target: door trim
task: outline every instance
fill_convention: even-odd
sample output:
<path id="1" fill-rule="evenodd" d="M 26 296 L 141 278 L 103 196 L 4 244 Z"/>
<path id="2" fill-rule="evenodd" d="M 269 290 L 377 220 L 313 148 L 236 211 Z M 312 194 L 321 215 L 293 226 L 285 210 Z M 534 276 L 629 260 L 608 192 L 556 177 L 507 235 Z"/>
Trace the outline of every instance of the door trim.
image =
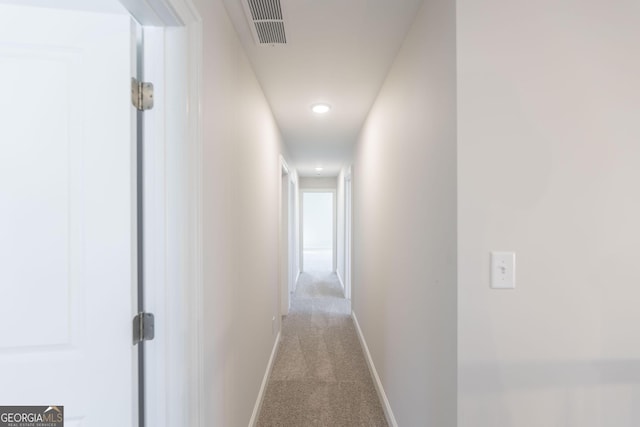
<path id="1" fill-rule="evenodd" d="M 289 233 L 290 229 L 290 190 L 291 173 L 287 163 L 282 155 L 279 155 L 279 163 L 281 172 L 279 190 L 279 228 L 278 232 L 279 252 L 279 281 L 279 312 L 282 317 L 288 314 L 290 306 L 290 266 L 291 261 L 289 256 L 290 250 L 290 237 Z M 277 330 L 280 330 L 280 319 L 276 319 Z"/>
<path id="2" fill-rule="evenodd" d="M 299 188 L 300 197 L 299 218 L 300 218 L 299 225 L 300 232 L 299 237 L 299 252 L 301 271 L 304 272 L 304 210 L 304 193 L 332 193 L 332 222 L 333 220 L 332 229 L 332 272 L 337 273 L 337 188 Z"/>
<path id="3" fill-rule="evenodd" d="M 344 179 L 345 186 L 344 187 L 345 203 L 344 207 L 345 215 L 344 219 L 345 223 L 345 234 L 344 238 L 345 260 L 345 298 L 350 301 L 350 305 L 351 307 L 352 293 L 352 240 L 353 226 L 352 222 L 353 216 L 353 189 L 352 182 L 351 167 L 349 167 Z"/>
<path id="4" fill-rule="evenodd" d="M 178 152 L 178 156 L 154 156 L 153 164 L 145 163 L 153 172 L 156 185 L 145 185 L 146 199 L 155 201 L 164 207 L 155 220 L 146 222 L 146 233 L 163 235 L 160 247 L 154 248 L 156 261 L 146 266 L 146 276 L 160 278 L 159 282 L 147 287 L 145 299 L 154 300 L 155 304 L 147 304 L 148 311 L 156 311 L 158 323 L 164 322 L 165 328 L 156 330 L 158 337 L 164 340 L 164 345 L 159 347 L 148 376 L 158 379 L 153 384 L 160 389 L 147 395 L 146 410 L 149 415 L 161 414 L 154 422 L 154 427 L 178 425 L 204 426 L 202 397 L 204 393 L 203 370 L 203 342 L 202 335 L 203 309 L 201 305 L 203 288 L 202 261 L 202 128 L 201 105 L 203 57 L 202 50 L 202 20 L 192 0 L 118 0 L 143 27 L 162 27 L 154 30 L 164 37 L 163 43 L 158 44 L 158 38 L 144 50 L 162 49 L 163 63 L 154 64 L 163 82 L 154 82 L 158 91 L 163 85 L 165 97 L 156 97 L 156 108 L 160 117 L 153 121 L 153 130 L 157 138 L 164 139 L 165 148 Z M 177 219 L 182 236 L 177 247 L 167 241 L 173 236 L 168 229 L 170 218 Z M 175 203 L 176 194 L 183 194 L 183 203 Z M 182 256 L 171 256 L 180 251 Z M 185 337 L 182 331 L 190 331 Z"/>

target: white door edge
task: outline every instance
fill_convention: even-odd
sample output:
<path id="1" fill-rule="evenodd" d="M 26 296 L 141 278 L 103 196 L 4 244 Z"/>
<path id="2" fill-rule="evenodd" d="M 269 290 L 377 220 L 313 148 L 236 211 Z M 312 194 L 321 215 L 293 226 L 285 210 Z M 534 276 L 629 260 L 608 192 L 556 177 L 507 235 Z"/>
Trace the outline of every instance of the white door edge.
<path id="1" fill-rule="evenodd" d="M 166 425 L 187 425 L 199 427 L 204 425 L 202 397 L 204 393 L 203 372 L 203 341 L 202 334 L 203 310 L 201 305 L 203 288 L 202 263 L 202 135 L 201 101 L 203 60 L 202 47 L 202 24 L 200 16 L 192 0 L 118 0 L 142 26 L 163 27 L 151 31 L 145 41 L 145 71 L 154 74 L 161 79 L 153 82 L 160 92 L 164 88 L 166 97 L 156 97 L 156 110 L 164 117 L 154 120 L 151 134 L 164 139 L 165 146 L 182 147 L 182 155 L 175 158 L 156 152 L 149 158 L 157 164 L 148 164 L 155 185 L 145 186 L 145 198 L 155 202 L 154 208 L 164 204 L 165 209 L 159 217 L 145 223 L 146 235 L 165 235 L 167 216 L 178 216 L 184 220 L 186 257 L 170 257 L 167 252 L 167 239 L 161 239 L 150 254 L 155 261 L 164 259 L 164 262 L 152 262 L 147 266 L 147 277 L 157 278 L 160 282 L 146 288 L 145 299 L 155 301 L 148 310 L 156 312 L 158 325 L 167 324 L 169 317 L 173 328 L 157 331 L 158 340 L 164 340 L 163 350 L 156 348 L 156 354 L 146 352 L 153 360 L 148 369 L 147 378 L 153 378 L 154 391 L 146 396 L 147 424 L 162 427 L 159 423 Z M 182 271 L 184 276 L 177 279 L 185 292 L 183 299 L 169 298 L 176 285 L 169 276 L 171 271 Z M 186 205 L 171 203 L 176 191 L 187 195 Z M 164 183 L 173 180 L 176 187 L 172 189 L 156 183 Z M 183 260 L 183 265 L 166 265 L 173 260 Z M 164 64 L 148 60 L 158 56 L 164 59 Z M 181 390 L 188 390 L 186 399 L 181 394 Z M 186 337 L 178 331 L 191 331 Z M 177 171 L 186 171 L 186 175 L 173 173 Z"/>
<path id="2" fill-rule="evenodd" d="M 145 299 L 157 302 L 150 311 L 156 310 L 158 325 L 172 323 L 159 338 L 164 340 L 163 350 L 158 348 L 148 369 L 147 378 L 154 378 L 154 393 L 147 392 L 146 410 L 148 415 L 147 425 L 157 427 L 179 425 L 204 426 L 202 398 L 204 394 L 203 369 L 203 342 L 202 335 L 203 309 L 201 305 L 203 288 L 202 263 L 202 129 L 201 106 L 203 57 L 202 52 L 202 25 L 200 16 L 191 0 L 119 0 L 134 18 L 144 26 L 161 26 L 163 30 L 153 29 L 145 41 L 145 72 L 152 72 L 165 81 L 153 81 L 154 85 L 166 95 L 155 99 L 157 111 L 164 117 L 153 121 L 155 127 L 151 131 L 157 137 L 164 138 L 165 149 L 181 150 L 177 157 L 155 153 L 151 159 L 159 164 L 148 164 L 156 183 L 172 182 L 174 186 L 160 185 L 145 186 L 146 198 L 165 207 L 157 221 L 146 221 L 146 235 L 159 234 L 166 237 L 160 240 L 161 245 L 154 248 L 154 259 L 165 261 L 149 263 L 146 276 L 159 278 L 162 283 L 147 287 Z M 186 257 L 171 256 L 167 240 L 172 238 L 166 222 L 168 217 L 180 218 L 185 237 L 182 243 Z M 160 48 L 164 63 L 149 61 Z M 173 203 L 177 193 L 186 194 L 184 204 Z M 172 298 L 178 290 L 182 293 L 182 298 Z M 172 276 L 171 272 L 183 272 L 181 277 Z M 190 331 L 187 337 L 181 332 L 185 330 Z M 183 390 L 187 390 L 187 397 L 182 395 Z"/>
<path id="3" fill-rule="evenodd" d="M 168 92 L 186 86 L 186 92 L 180 92 L 185 99 L 176 99 L 169 105 L 165 105 L 166 117 L 177 119 L 175 125 L 184 129 L 184 136 L 167 136 L 167 143 L 184 149 L 184 170 L 187 174 L 179 185 L 188 198 L 182 212 L 186 214 L 186 235 L 187 255 L 183 269 L 185 276 L 182 285 L 185 292 L 184 308 L 172 307 L 178 313 L 183 313 L 184 318 L 171 320 L 183 324 L 174 326 L 173 336 L 166 338 L 174 342 L 183 339 L 185 344 L 183 371 L 176 379 L 182 382 L 182 387 L 169 387 L 165 393 L 167 402 L 149 402 L 147 408 L 160 413 L 166 407 L 174 407 L 176 416 L 172 425 L 204 426 L 204 407 L 202 400 L 204 395 L 203 366 L 204 345 L 203 338 L 203 308 L 201 304 L 203 291 L 202 210 L 202 114 L 201 105 L 203 58 L 202 24 L 200 16 L 191 0 L 154 0 L 171 8 L 183 25 L 181 30 L 165 28 L 165 85 Z M 169 364 L 163 367 L 167 376 L 175 366 Z M 172 60 L 176 57 L 183 57 L 186 63 L 181 64 Z M 191 331 L 186 338 L 181 335 L 183 330 Z M 186 400 L 181 394 L 181 390 L 187 390 Z M 146 0 L 135 0 L 142 3 Z M 173 210 L 179 206 L 171 206 Z M 184 105 L 188 106 L 185 112 Z"/>

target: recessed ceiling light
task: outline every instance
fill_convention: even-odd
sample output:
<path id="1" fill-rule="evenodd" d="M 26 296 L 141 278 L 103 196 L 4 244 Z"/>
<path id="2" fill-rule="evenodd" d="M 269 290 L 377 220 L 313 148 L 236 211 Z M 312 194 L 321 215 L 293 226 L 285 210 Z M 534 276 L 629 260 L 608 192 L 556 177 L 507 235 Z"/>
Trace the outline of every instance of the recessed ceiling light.
<path id="1" fill-rule="evenodd" d="M 315 113 L 320 114 L 324 114 L 330 111 L 331 107 L 327 104 L 321 103 L 317 103 L 319 104 L 314 104 L 312 107 L 312 111 Z"/>
<path id="2" fill-rule="evenodd" d="M 322 171 L 324 169 L 321 167 L 317 167 L 314 169 L 318 172 Z"/>

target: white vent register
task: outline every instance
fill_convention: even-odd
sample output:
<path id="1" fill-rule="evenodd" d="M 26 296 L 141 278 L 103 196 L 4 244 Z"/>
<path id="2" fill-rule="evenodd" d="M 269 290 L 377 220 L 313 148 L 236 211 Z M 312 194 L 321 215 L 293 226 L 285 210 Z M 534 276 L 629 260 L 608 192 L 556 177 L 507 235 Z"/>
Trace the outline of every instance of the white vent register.
<path id="1" fill-rule="evenodd" d="M 245 13 L 249 22 L 249 25 L 255 41 L 259 45 L 275 46 L 276 45 L 285 45 L 287 42 L 284 19 L 281 4 L 281 0 L 242 0 Z"/>

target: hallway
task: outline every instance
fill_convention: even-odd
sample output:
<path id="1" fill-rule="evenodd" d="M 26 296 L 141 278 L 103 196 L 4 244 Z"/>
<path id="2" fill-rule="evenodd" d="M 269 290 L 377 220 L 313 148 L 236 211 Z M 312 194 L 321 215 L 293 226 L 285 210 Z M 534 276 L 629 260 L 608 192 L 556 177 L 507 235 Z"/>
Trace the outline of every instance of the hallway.
<path id="1" fill-rule="evenodd" d="M 260 427 L 280 426 L 386 426 L 385 417 L 362 351 L 353 321 L 350 316 L 349 302 L 345 298 L 335 273 L 301 273 L 293 299 L 290 314 L 283 320 L 281 341 L 269 382 L 258 423 Z"/>
<path id="2" fill-rule="evenodd" d="M 0 399 L 5 407 L 60 404 L 67 427 L 296 427 L 300 426 L 483 427 L 640 427 L 640 83 L 640 1 L 373 0 L 0 0 L 0 247 L 0 378 Z M 318 213 L 304 195 L 314 193 L 331 198 L 331 219 L 319 240 L 305 244 L 305 206 Z"/>

